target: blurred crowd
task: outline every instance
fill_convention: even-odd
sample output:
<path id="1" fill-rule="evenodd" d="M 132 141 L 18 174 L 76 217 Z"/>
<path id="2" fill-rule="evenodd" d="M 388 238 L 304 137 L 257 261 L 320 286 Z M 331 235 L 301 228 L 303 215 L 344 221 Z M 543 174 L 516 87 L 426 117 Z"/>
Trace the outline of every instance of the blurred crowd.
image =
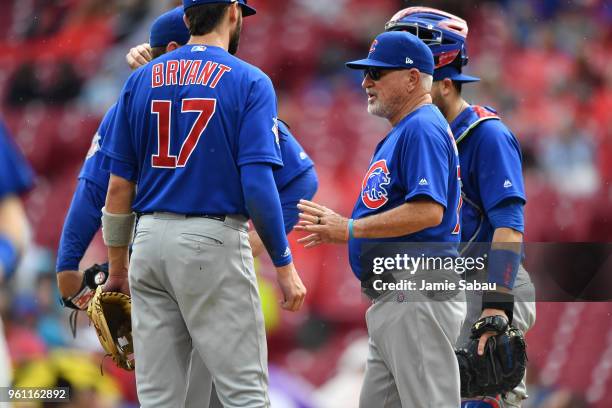
<path id="1" fill-rule="evenodd" d="M 385 121 L 367 114 L 360 73 L 344 69 L 344 61 L 363 57 L 372 39 L 397 10 L 412 4 L 441 8 L 465 18 L 469 23 L 467 73 L 481 77 L 481 82 L 463 87 L 468 100 L 495 107 L 522 144 L 528 201 L 526 212 L 527 241 L 611 241 L 612 233 L 612 87 L 612 7 L 606 0 L 555 0 L 441 1 L 403 2 L 399 0 L 251 0 L 259 13 L 245 22 L 238 56 L 262 68 L 272 79 L 277 90 L 280 114 L 315 162 L 321 184 L 316 200 L 349 215 L 374 144 L 390 129 Z M 78 172 L 103 113 L 114 102 L 129 72 L 123 56 L 132 46 L 146 41 L 151 20 L 180 1 L 116 0 L 3 0 L 0 5 L 0 111 L 9 129 L 38 174 L 36 189 L 26 197 L 33 244 L 12 286 L 0 288 L 0 311 L 5 324 L 17 385 L 71 384 L 79 394 L 71 401 L 74 407 L 134 406 L 135 402 L 134 377 L 114 368 L 107 359 L 102 365 L 105 376 L 99 374 L 103 355 L 83 313 L 79 318 L 76 339 L 68 330 L 68 313 L 59 307 L 54 271 L 54 256 Z M 349 269 L 344 248 L 324 247 L 309 252 L 293 245 L 296 263 L 310 292 L 306 310 L 293 317 L 278 311 L 275 285 L 267 258 L 262 258 L 259 267 L 269 341 L 272 396 L 278 407 L 355 407 L 367 352 L 363 314 L 367 306 Z M 579 386 L 568 381 L 547 382 L 539 375 L 542 368 L 532 362 L 530 407 L 611 407 L 610 397 L 594 391 L 591 381 Z M 105 249 L 98 238 L 82 263 L 104 262 Z M 550 350 L 537 345 L 547 332 L 531 335 L 538 354 L 533 360 L 544 365 Z M 557 315 L 563 304 L 538 310 L 538 322 Z M 612 374 L 608 364 L 603 389 L 610 389 Z M 608 322 L 600 327 L 602 339 L 611 338 Z M 601 341 L 601 353 L 612 350 L 612 341 Z M 585 378 L 590 378 L 594 367 L 579 366 Z M 598 311 L 609 322 L 612 310 L 609 306 Z M 68 367 L 81 367 L 76 374 Z"/>

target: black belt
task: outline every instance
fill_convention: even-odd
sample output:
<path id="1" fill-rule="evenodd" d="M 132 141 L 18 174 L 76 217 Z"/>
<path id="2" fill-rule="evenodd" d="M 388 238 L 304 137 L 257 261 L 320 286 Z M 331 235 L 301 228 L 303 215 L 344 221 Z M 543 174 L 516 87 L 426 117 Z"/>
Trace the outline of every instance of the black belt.
<path id="1" fill-rule="evenodd" d="M 362 292 L 366 295 L 371 299 L 374 300 L 378 298 L 388 291 L 377 291 L 373 286 L 375 281 L 380 281 L 384 283 L 396 283 L 397 281 L 389 271 L 380 275 L 373 275 L 368 279 L 364 281 L 361 281 Z"/>
<path id="2" fill-rule="evenodd" d="M 183 215 L 187 218 L 204 218 L 211 219 L 219 221 L 224 222 L 226 218 L 226 215 L 201 214 L 181 214 L 179 215 Z M 144 213 L 139 213 L 137 217 L 141 217 L 145 215 L 153 215 L 156 213 L 154 212 L 148 212 Z"/>

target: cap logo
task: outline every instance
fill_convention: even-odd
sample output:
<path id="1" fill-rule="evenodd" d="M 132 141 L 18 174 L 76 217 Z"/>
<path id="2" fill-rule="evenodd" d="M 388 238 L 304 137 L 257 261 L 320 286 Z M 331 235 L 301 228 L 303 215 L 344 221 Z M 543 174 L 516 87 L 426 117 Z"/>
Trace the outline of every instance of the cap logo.
<path id="1" fill-rule="evenodd" d="M 413 60 L 411 58 L 407 57 L 406 56 L 405 63 L 408 64 L 413 64 Z"/>
<path id="2" fill-rule="evenodd" d="M 378 41 L 376 38 L 372 43 L 371 47 L 370 48 L 369 53 L 371 53 L 375 51 L 377 44 L 378 46 Z"/>

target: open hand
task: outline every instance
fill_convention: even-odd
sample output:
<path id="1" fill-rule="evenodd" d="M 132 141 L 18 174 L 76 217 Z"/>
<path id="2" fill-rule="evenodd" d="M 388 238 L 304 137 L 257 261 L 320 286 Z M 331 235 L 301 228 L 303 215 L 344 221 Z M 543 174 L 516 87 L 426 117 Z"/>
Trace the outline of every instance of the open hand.
<path id="1" fill-rule="evenodd" d="M 298 240 L 299 243 L 303 243 L 306 249 L 317 246 L 323 243 L 344 243 L 348 241 L 348 219 L 343 217 L 326 207 L 311 201 L 301 199 L 298 205 L 298 209 L 302 211 L 299 215 L 300 220 L 299 224 L 294 228 L 299 231 L 311 232 L 311 234 Z"/>

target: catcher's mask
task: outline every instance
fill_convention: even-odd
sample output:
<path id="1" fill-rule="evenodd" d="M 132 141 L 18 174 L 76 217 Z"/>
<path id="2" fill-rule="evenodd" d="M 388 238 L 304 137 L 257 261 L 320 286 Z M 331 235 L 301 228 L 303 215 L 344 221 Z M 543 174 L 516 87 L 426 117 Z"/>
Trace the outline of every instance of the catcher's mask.
<path id="1" fill-rule="evenodd" d="M 452 14 L 437 9 L 426 7 L 410 7 L 399 11 L 385 24 L 385 31 L 407 31 L 416 36 L 428 45 L 434 56 L 435 68 L 437 69 L 450 64 L 458 58 L 459 68 L 469 63 L 465 43 L 468 32 L 468 27 L 466 21 Z"/>

